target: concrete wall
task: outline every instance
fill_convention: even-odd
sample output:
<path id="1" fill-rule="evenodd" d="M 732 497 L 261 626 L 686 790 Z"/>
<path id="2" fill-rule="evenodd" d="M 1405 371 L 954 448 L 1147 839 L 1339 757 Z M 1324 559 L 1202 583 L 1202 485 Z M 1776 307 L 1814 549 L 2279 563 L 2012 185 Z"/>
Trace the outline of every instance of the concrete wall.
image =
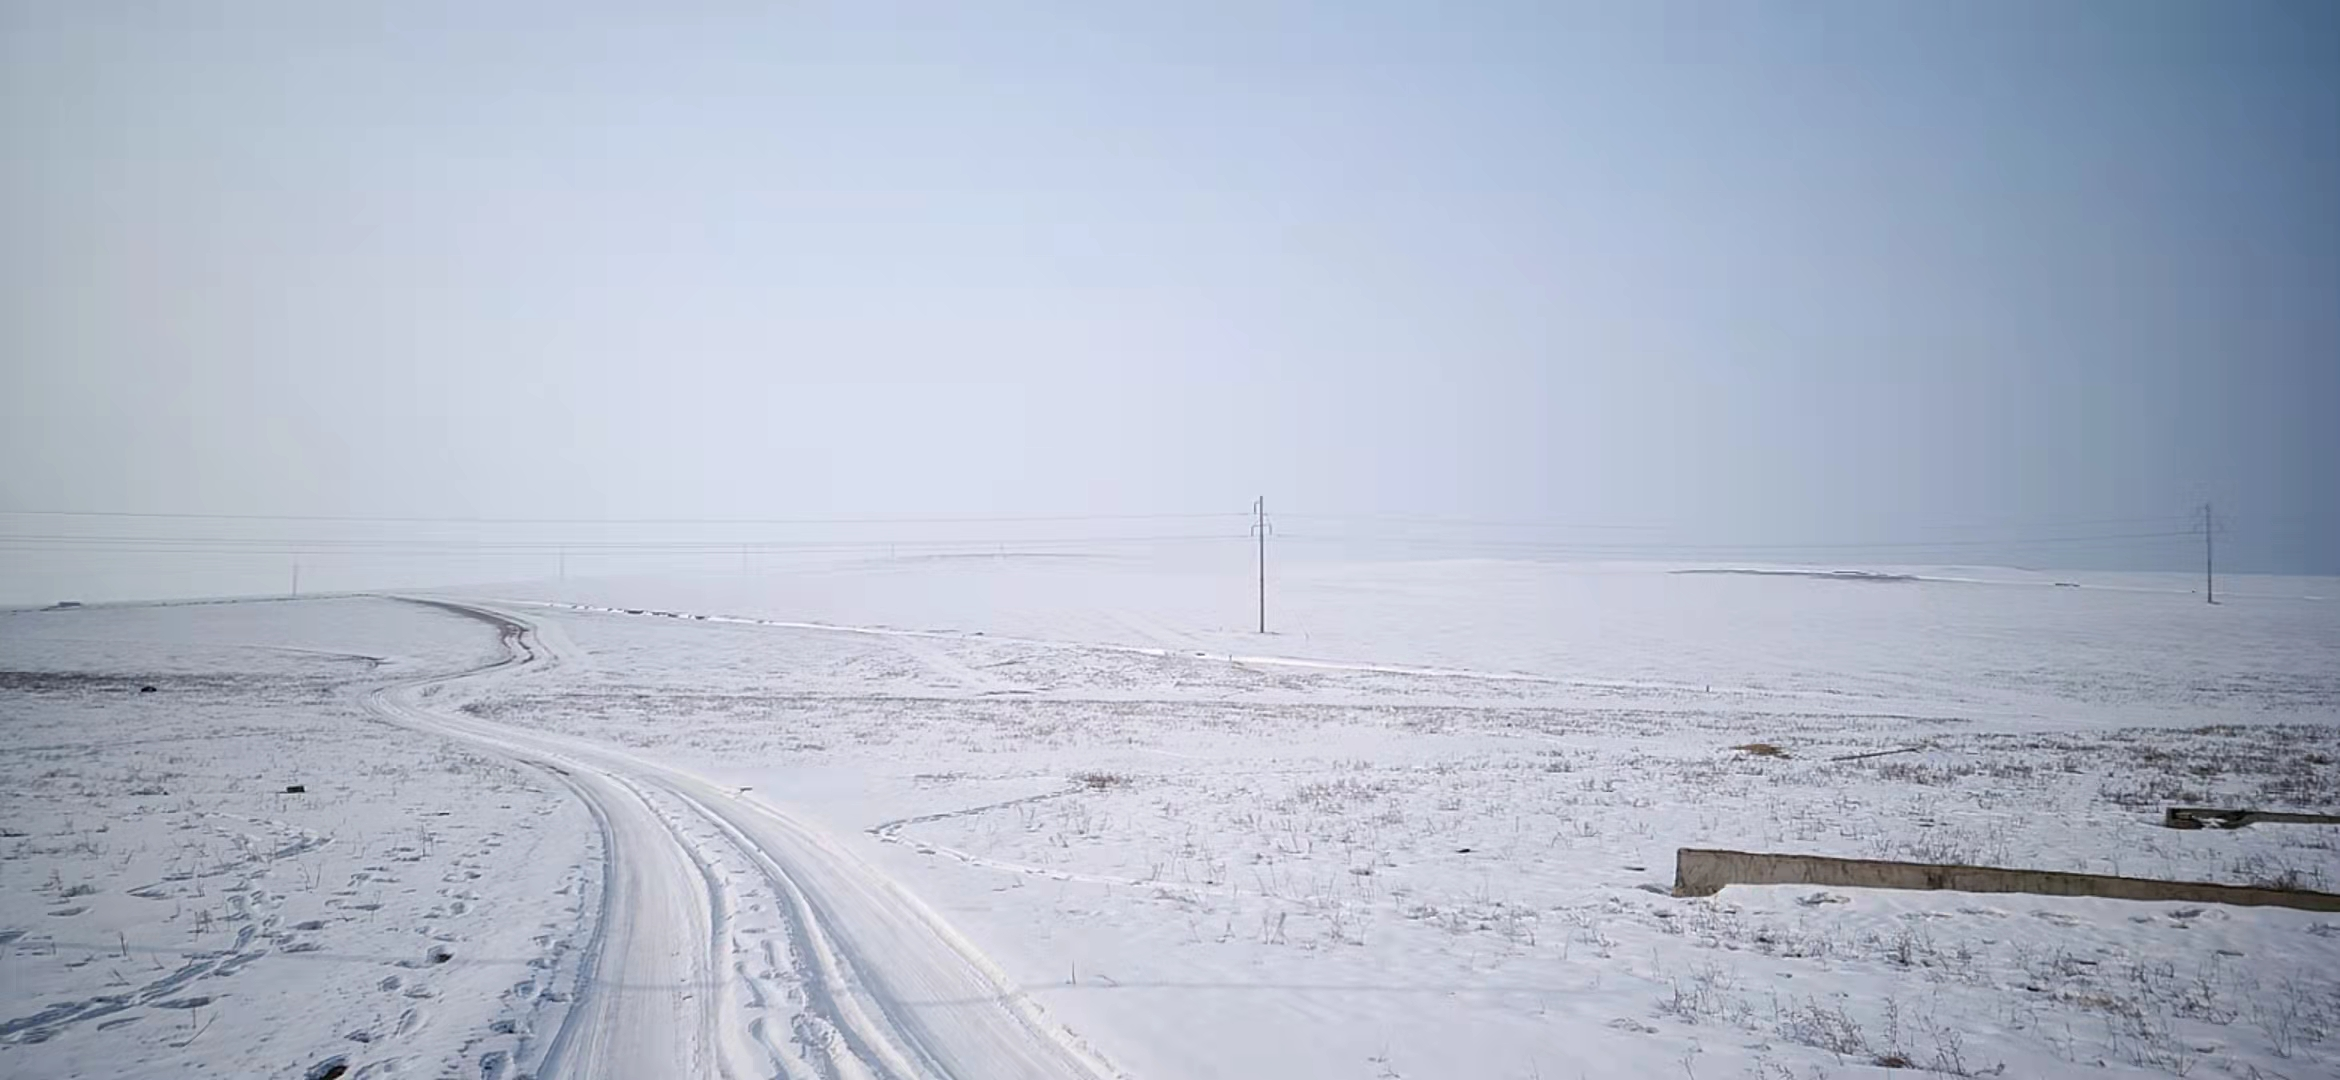
<path id="1" fill-rule="evenodd" d="M 2207 824 L 2232 829 L 2259 823 L 2340 825 L 2340 815 L 2334 815 L 2207 808 L 2172 807 L 2165 811 L 2164 826 L 2175 829 L 2201 829 Z"/>
<path id="2" fill-rule="evenodd" d="M 1915 890 L 1946 890 L 1979 893 L 2009 893 L 2285 907 L 2319 911 L 2340 911 L 2340 895 L 2321 893 L 2060 872 L 1682 848 L 1677 855 L 1676 896 L 1710 896 L 1726 885 L 1784 884 Z"/>

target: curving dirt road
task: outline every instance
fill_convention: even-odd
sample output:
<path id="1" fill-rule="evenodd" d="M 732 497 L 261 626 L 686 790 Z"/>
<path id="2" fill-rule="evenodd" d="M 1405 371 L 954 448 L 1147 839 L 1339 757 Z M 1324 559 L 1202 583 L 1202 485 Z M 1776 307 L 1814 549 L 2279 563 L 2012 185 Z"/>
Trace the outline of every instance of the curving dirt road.
<path id="1" fill-rule="evenodd" d="M 1119 1074 L 1051 1020 L 974 947 L 913 896 L 822 834 L 771 808 L 684 772 L 646 762 L 610 747 L 433 711 L 421 703 L 435 684 L 516 674 L 560 663 L 562 657 L 522 618 L 469 604 L 416 600 L 497 627 L 510 655 L 477 671 L 406 683 L 370 694 L 367 706 L 390 721 L 468 742 L 558 774 L 592 811 L 604 838 L 603 894 L 574 999 L 533 1070 L 542 1078 L 728 1077 L 1097 1080 Z"/>

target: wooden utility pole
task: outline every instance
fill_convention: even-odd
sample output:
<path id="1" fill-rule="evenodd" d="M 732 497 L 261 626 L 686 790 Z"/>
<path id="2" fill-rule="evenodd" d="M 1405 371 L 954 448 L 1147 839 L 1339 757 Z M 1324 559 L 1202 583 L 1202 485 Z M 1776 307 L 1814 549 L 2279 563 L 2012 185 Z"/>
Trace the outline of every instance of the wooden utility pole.
<path id="1" fill-rule="evenodd" d="M 1265 610 L 1265 541 L 1272 529 L 1265 515 L 1264 495 L 1257 498 L 1254 505 L 1255 521 L 1251 529 L 1258 540 L 1258 633 L 1267 633 Z"/>
<path id="2" fill-rule="evenodd" d="M 2214 536 L 2217 529 L 2217 525 L 2212 504 L 2206 501 L 2199 509 L 2200 518 L 2199 525 L 2205 541 L 2205 593 L 2206 603 L 2215 604 L 2214 581 Z"/>

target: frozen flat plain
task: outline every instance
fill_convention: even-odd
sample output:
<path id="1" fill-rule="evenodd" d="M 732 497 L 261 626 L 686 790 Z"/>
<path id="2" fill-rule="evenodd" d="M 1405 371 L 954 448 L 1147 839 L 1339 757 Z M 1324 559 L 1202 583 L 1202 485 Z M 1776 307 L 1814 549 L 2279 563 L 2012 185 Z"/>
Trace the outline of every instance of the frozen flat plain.
<path id="1" fill-rule="evenodd" d="M 499 655 L 495 638 L 430 608 L 367 599 L 104 608 L 0 615 L 0 954 L 0 1074 L 11 1076 L 304 1076 L 360 1060 L 434 1076 L 442 1062 L 508 1059 L 534 1023 L 557 1020 L 599 858 L 591 819 L 550 778 L 493 755 L 375 722 L 355 695 L 358 688 L 474 665 Z"/>
<path id="2" fill-rule="evenodd" d="M 1243 566 L 1174 572 L 1113 561 L 1009 558 L 865 563 L 731 576 L 462 590 L 491 620 L 379 598 L 0 615 L 8 783 L 0 846 L 1 1072 L 59 1075 L 295 1075 L 339 1055 L 351 1073 L 621 1075 L 588 1059 L 632 1053 L 649 1069 L 688 1075 L 1287 1077 L 1852 1077 L 1901 1068 L 1965 1075 L 2331 1076 L 2340 1064 L 2340 916 L 2291 910 L 1952 893 L 1736 886 L 1708 899 L 1667 896 L 1676 847 L 1714 846 L 2334 889 L 2340 862 L 2330 826 L 2175 832 L 2158 827 L 2166 804 L 2330 810 L 2340 787 L 2340 602 L 2330 579 L 2236 579 L 2210 607 L 2178 575 L 2047 575 L 1929 566 L 1906 582 L 1669 573 L 1670 567 L 1474 562 L 1279 566 L 1267 637 L 1247 632 L 1253 600 Z M 586 964 L 610 955 L 693 985 L 661 998 L 663 1025 Z M 526 626 L 522 663 L 425 685 L 502 656 L 496 615 Z M 610 940 L 649 921 L 662 954 L 624 959 Z M 291 773 L 342 778 L 326 798 L 274 795 Z M 112 996 L 130 1004 L 83 1019 L 57 1007 Z"/>

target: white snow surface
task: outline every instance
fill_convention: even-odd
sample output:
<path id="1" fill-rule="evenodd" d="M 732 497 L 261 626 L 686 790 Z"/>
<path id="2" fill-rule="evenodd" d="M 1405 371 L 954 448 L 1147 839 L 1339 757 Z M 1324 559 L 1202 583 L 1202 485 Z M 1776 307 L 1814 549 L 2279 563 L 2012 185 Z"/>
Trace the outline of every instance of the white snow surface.
<path id="1" fill-rule="evenodd" d="M 506 1062 L 546 1010 L 539 998 L 560 996 L 598 860 L 590 818 L 551 778 L 498 756 L 373 721 L 352 689 L 475 665 L 500 655 L 495 636 L 433 609 L 379 600 L 112 607 L 0 615 L 0 984 L 0 1074 L 12 1077 L 294 1076 L 371 1063 L 375 1069 Z"/>
<path id="2" fill-rule="evenodd" d="M 1669 896 L 1674 849 L 1699 845 L 2334 889 L 2340 866 L 2331 826 L 2165 831 L 2164 805 L 2330 810 L 2340 790 L 2340 607 L 2332 580 L 2239 579 L 2208 606 L 2181 575 L 2047 575 L 1950 567 L 1890 568 L 1916 581 L 1672 573 L 1684 567 L 1476 562 L 1278 565 L 1263 638 L 1246 574 L 1096 560 L 1006 558 L 858 563 L 720 578 L 517 585 L 465 593 L 460 610 L 381 598 L 0 614 L 0 1075 L 347 1075 L 1393 1077 L 2012 1075 L 2328 1076 L 2340 1069 L 2340 915 L 2295 910 L 1933 892 L 1735 886 L 1707 899 Z"/>

